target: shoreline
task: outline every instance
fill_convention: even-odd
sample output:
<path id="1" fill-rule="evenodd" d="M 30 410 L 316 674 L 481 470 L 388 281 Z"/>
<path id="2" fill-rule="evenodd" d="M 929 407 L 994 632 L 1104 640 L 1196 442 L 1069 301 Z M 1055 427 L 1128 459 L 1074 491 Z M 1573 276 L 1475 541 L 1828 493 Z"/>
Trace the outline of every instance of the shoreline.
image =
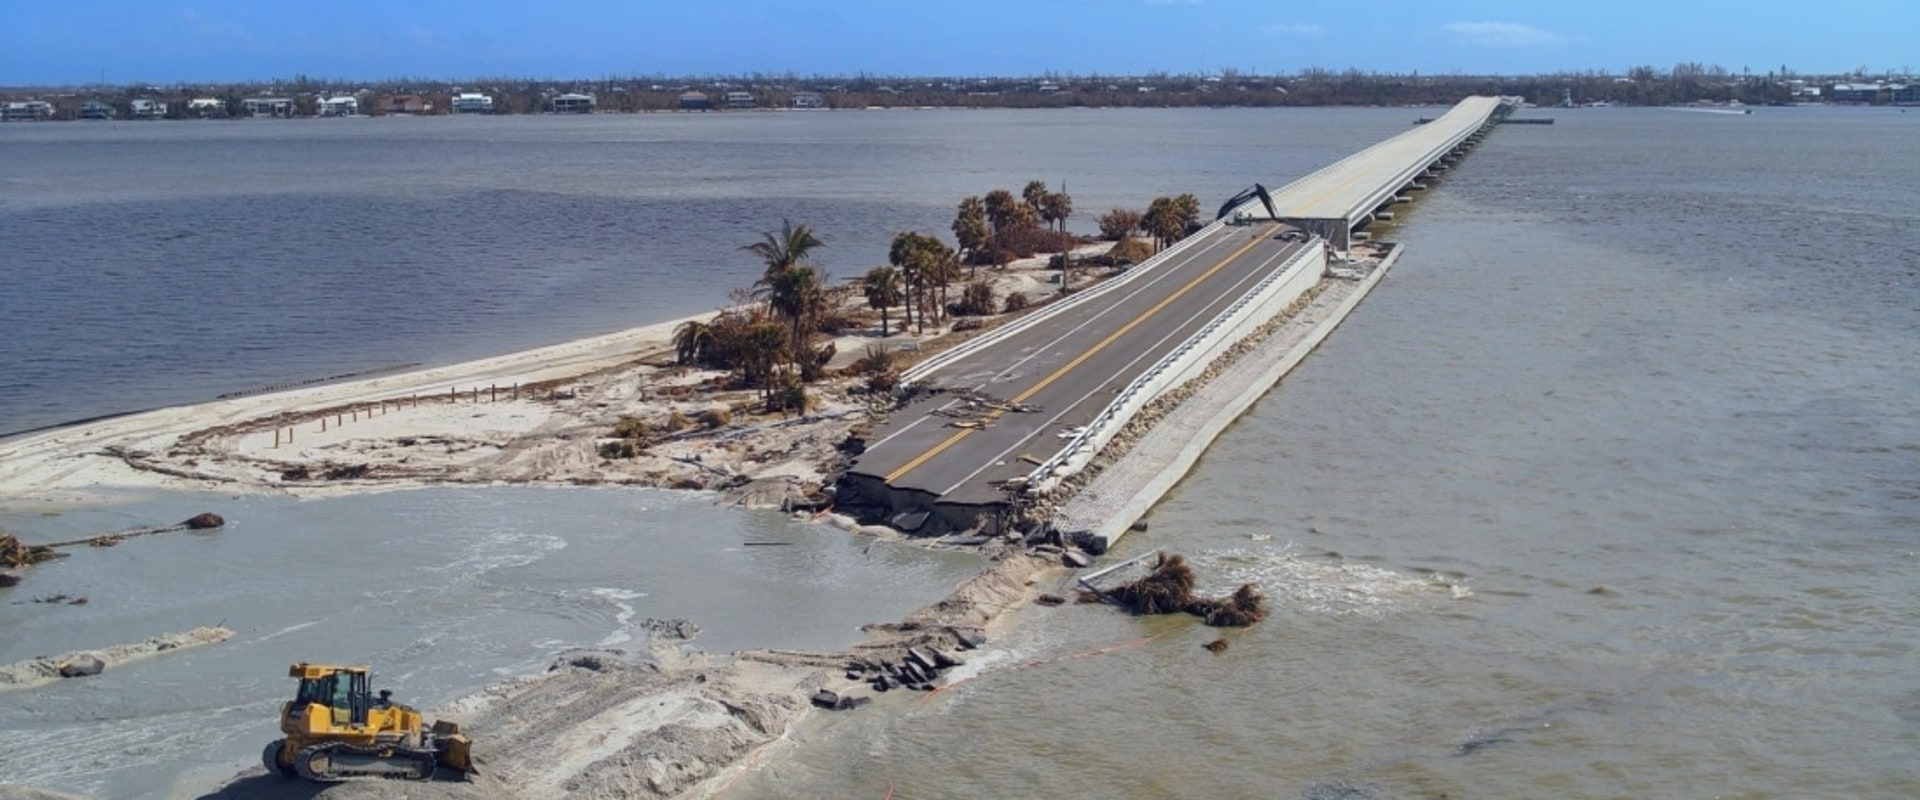
<path id="1" fill-rule="evenodd" d="M 838 445 L 869 411 L 842 378 L 815 414 L 707 431 L 647 447 L 650 457 L 613 461 L 589 455 L 624 410 L 677 415 L 714 399 L 690 399 L 701 372 L 657 362 L 672 355 L 672 328 L 702 314 L 542 348 L 401 374 L 152 411 L 0 442 L 0 508 L 48 511 L 54 504 L 98 501 L 98 489 L 209 489 L 335 496 L 440 484 L 615 485 L 732 490 L 723 503 L 807 509 L 813 518 L 862 536 L 906 537 L 807 505 L 813 492 L 830 477 Z M 821 689 L 884 701 L 844 668 L 852 661 L 899 660 L 910 647 L 965 651 L 986 635 L 1035 598 L 1043 575 L 1066 571 L 1057 552 L 996 538 L 979 547 L 992 563 L 939 601 L 895 621 L 863 626 L 867 639 L 839 653 L 751 650 L 722 654 L 699 651 L 674 623 L 648 622 L 654 635 L 642 654 L 577 649 L 558 653 L 547 672 L 493 683 L 451 703 L 445 715 L 473 731 L 493 774 L 473 783 L 424 784 L 418 797 L 558 797 L 584 790 L 623 796 L 711 796 L 724 790 L 813 711 L 806 698 Z M 252 797 L 279 780 L 255 766 L 187 797 Z M 936 328 L 931 336 L 888 338 L 923 352 L 947 335 Z M 499 396 L 481 384 L 547 388 Z M 355 798 L 351 784 L 322 790 L 318 796 Z M 312 479 L 311 470 L 354 467 L 340 477 Z M 472 393 L 445 398 L 437 394 L 451 381 Z M 291 444 L 280 440 L 288 416 L 297 416 Z M 283 467 L 298 462 L 303 477 L 290 480 Z M 195 771 L 204 781 L 222 770 Z"/>

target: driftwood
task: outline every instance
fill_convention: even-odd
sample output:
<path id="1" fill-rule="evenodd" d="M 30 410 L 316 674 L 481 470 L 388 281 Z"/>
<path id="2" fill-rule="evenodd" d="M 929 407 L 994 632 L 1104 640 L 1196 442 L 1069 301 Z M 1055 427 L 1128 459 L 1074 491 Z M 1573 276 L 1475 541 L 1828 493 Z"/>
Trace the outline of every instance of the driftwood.
<path id="1" fill-rule="evenodd" d="M 36 545 L 27 544 L 11 533 L 0 533 L 0 567 L 18 569 L 65 555 L 59 549 L 79 546 L 110 547 L 130 538 L 183 530 L 205 530 L 223 527 L 226 521 L 218 515 L 210 512 L 205 512 L 173 525 L 134 529 Z M 16 575 L 0 575 L 0 587 L 16 585 L 19 579 Z"/>

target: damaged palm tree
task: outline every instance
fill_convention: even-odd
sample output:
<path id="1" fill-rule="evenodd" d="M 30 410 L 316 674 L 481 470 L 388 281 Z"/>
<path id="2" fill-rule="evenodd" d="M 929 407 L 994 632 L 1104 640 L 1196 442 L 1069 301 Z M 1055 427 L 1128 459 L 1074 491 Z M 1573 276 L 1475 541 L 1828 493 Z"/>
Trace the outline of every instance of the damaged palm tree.
<path id="1" fill-rule="evenodd" d="M 1167 614 L 1185 612 L 1202 618 L 1206 625 L 1220 627 L 1246 627 L 1261 621 L 1266 613 L 1264 596 L 1251 584 L 1244 584 L 1229 597 L 1218 599 L 1201 597 L 1194 594 L 1195 574 L 1179 554 L 1156 553 L 1154 563 L 1145 576 L 1112 589 L 1099 589 L 1082 580 L 1087 587 L 1080 592 L 1082 602 L 1108 602 L 1122 607 L 1135 614 Z"/>

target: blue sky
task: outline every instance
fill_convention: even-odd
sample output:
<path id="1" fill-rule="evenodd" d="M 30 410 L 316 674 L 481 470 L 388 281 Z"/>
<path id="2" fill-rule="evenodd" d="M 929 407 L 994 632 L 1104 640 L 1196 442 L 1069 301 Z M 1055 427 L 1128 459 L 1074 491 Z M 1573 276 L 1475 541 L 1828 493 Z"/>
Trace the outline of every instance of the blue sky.
<path id="1" fill-rule="evenodd" d="M 1838 5 L 1777 3 L 1770 0 L 1548 0 L 1540 1 L 1299 3 L 1276 0 L 690 0 L 321 0 L 4 0 L 8 46 L 0 53 L 0 85 L 248 80 L 305 75 L 328 78 L 532 76 L 557 78 L 744 73 L 927 75 L 997 75 L 1244 71 L 1293 72 L 1308 67 L 1430 73 L 1530 73 L 1699 62 L 1759 73 L 1786 65 L 1798 72 L 1897 71 L 1920 65 L 1920 1 L 1866 0 Z"/>

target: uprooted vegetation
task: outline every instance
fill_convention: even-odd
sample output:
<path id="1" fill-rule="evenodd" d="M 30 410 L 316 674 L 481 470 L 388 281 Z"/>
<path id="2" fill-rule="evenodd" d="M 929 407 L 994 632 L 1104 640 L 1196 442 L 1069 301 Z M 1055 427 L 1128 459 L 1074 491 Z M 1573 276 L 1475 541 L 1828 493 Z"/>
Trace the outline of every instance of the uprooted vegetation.
<path id="1" fill-rule="evenodd" d="M 1206 625 L 1217 627 L 1246 627 L 1262 621 L 1266 614 L 1265 598 L 1253 584 L 1244 584 L 1226 598 L 1208 598 L 1195 595 L 1196 575 L 1181 555 L 1157 554 L 1154 564 L 1144 577 L 1112 589 L 1080 590 L 1080 602 L 1109 602 L 1138 615 L 1158 615 L 1185 612 L 1202 618 Z"/>

